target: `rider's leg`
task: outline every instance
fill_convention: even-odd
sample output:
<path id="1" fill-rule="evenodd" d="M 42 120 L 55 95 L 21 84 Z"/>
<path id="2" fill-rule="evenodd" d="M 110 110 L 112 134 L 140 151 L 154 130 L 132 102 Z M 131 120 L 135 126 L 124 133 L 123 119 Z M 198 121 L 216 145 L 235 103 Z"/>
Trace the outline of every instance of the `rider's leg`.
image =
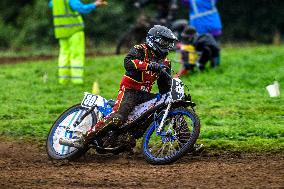
<path id="1" fill-rule="evenodd" d="M 109 130 L 118 128 L 127 120 L 128 116 L 136 105 L 155 97 L 153 96 L 156 96 L 149 93 L 134 90 L 130 89 L 126 89 L 122 86 L 120 90 L 117 98 L 116 103 L 111 114 L 99 122 L 91 129 L 87 132 L 87 134 L 76 139 L 70 139 L 66 138 L 62 139 L 60 143 L 64 145 L 77 147 L 78 148 L 84 147 L 87 143 L 91 142 L 98 135 L 108 133 Z"/>
<path id="2" fill-rule="evenodd" d="M 115 129 L 120 127 L 127 120 L 128 116 L 136 105 L 139 103 L 139 96 L 137 91 L 130 89 L 125 89 L 125 87 L 121 87 L 115 104 L 113 108 L 113 112 L 108 116 L 96 124 L 92 129 L 88 131 L 86 138 L 85 136 L 86 142 L 92 141 L 91 140 L 97 135 L 104 134 L 110 130 L 111 129 Z"/>

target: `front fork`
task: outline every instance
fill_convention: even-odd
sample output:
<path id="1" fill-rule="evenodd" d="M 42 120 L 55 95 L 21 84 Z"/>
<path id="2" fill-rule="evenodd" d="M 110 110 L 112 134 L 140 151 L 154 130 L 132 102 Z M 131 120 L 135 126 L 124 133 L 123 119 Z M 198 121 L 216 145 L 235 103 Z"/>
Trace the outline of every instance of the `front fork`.
<path id="1" fill-rule="evenodd" d="M 94 110 L 97 106 L 96 105 L 94 106 L 89 109 L 78 119 L 72 124 L 74 125 L 71 125 L 67 127 L 66 126 L 66 131 L 73 132 L 78 132 L 82 133 L 81 131 L 76 129 L 77 126 L 90 114 L 91 114 L 92 110 L 93 112 Z M 69 127 L 73 126 L 74 129 L 73 130 Z"/>
<path id="2" fill-rule="evenodd" d="M 168 104 L 162 119 L 158 127 L 156 133 L 157 131 L 157 135 L 161 135 L 161 132 L 163 129 L 164 124 L 165 120 L 167 117 L 172 104 L 173 103 L 170 103 Z"/>

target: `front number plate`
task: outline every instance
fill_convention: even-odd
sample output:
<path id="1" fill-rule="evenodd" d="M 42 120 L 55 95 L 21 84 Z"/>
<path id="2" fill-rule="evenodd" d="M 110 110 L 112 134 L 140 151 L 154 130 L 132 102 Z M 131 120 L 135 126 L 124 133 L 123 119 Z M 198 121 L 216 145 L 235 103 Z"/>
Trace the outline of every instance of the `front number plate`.
<path id="1" fill-rule="evenodd" d="M 86 108 L 90 108 L 94 106 L 98 98 L 99 97 L 95 95 L 90 93 L 85 92 L 84 95 L 84 97 L 81 103 L 81 106 Z"/>

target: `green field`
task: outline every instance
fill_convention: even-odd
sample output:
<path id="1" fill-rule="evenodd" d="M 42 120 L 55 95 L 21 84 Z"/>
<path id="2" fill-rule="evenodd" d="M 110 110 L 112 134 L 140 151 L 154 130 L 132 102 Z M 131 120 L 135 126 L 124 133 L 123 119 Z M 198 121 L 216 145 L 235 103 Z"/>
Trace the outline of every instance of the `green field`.
<path id="1" fill-rule="evenodd" d="M 284 47 L 261 46 L 255 47 L 223 48 L 222 61 L 220 69 L 208 70 L 203 73 L 195 73 L 188 77 L 183 78 L 184 82 L 189 86 L 193 100 L 197 103 L 197 112 L 200 117 L 202 126 L 200 140 L 206 145 L 208 149 L 234 151 L 259 152 L 284 152 L 284 146 Z M 64 109 L 80 101 L 85 91 L 91 92 L 93 81 L 99 81 L 101 95 L 108 98 L 116 98 L 120 80 L 124 72 L 123 67 L 123 56 L 105 56 L 88 59 L 86 63 L 86 81 L 84 85 L 80 86 L 69 85 L 63 86 L 57 84 L 57 60 L 30 62 L 20 64 L 0 65 L 0 97 L 1 101 L 0 116 L 0 136 L 12 138 L 26 138 L 44 141 L 48 131 L 53 122 Z M 280 84 L 282 97 L 270 98 L 264 87 L 271 83 L 276 79 Z M 175 72 L 179 69 L 179 64 L 173 64 Z M 174 53 L 171 57 L 175 59 Z"/>

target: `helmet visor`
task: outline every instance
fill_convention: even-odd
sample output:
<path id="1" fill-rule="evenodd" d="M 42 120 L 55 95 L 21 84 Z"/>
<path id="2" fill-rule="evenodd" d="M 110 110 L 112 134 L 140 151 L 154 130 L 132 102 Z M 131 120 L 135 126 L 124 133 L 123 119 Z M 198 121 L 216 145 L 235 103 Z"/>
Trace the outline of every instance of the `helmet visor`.
<path id="1" fill-rule="evenodd" d="M 158 38 L 154 41 L 157 42 L 159 44 L 160 48 L 165 49 L 166 49 L 170 50 L 174 48 L 174 40 L 172 40 L 165 38 Z"/>

